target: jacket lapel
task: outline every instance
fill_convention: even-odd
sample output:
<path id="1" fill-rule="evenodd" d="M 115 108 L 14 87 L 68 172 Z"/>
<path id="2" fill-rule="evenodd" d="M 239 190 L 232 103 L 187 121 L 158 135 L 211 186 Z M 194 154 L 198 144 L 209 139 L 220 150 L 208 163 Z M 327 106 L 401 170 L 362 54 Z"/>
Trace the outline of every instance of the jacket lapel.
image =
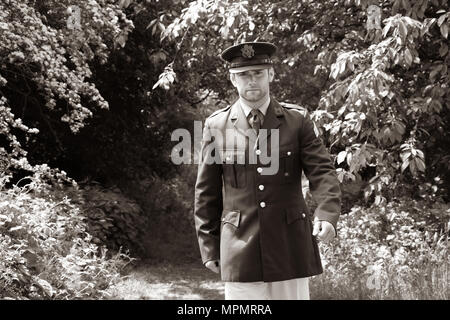
<path id="1" fill-rule="evenodd" d="M 249 142 L 251 145 L 255 144 L 256 140 L 255 139 L 255 135 L 248 134 L 252 129 L 249 124 L 246 117 L 244 112 L 239 102 L 239 100 L 237 100 L 234 104 L 231 109 L 230 121 L 232 122 L 235 129 L 244 136 L 249 138 Z"/>
<path id="2" fill-rule="evenodd" d="M 282 106 L 274 99 L 271 96 L 271 100 L 265 116 L 263 124 L 260 129 L 266 129 L 266 135 L 260 135 L 259 139 L 260 143 L 266 142 L 269 137 L 270 137 L 272 129 L 277 129 L 281 125 L 281 121 L 278 118 L 283 116 Z M 249 138 L 249 145 L 254 146 L 256 145 L 255 135 L 247 134 L 252 130 L 250 126 L 240 105 L 239 100 L 237 100 L 233 105 L 231 109 L 230 118 L 229 118 L 232 123 L 234 128 L 240 133 Z"/>
<path id="3" fill-rule="evenodd" d="M 260 143 L 263 143 L 270 137 L 272 128 L 273 129 L 277 129 L 281 124 L 280 120 L 278 118 L 283 116 L 282 108 L 278 102 L 274 99 L 272 97 L 264 119 L 263 126 L 262 124 L 261 129 L 266 129 L 267 134 L 265 135 L 263 134 L 259 136 Z"/>

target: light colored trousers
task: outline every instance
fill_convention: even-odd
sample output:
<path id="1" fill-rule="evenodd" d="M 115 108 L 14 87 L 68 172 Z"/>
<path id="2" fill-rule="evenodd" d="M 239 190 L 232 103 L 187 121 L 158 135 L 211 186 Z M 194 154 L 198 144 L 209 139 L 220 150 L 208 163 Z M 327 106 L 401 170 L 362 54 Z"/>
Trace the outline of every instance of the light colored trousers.
<path id="1" fill-rule="evenodd" d="M 309 291 L 309 278 L 298 278 L 283 281 L 273 282 L 225 282 L 225 300 L 310 300 Z"/>

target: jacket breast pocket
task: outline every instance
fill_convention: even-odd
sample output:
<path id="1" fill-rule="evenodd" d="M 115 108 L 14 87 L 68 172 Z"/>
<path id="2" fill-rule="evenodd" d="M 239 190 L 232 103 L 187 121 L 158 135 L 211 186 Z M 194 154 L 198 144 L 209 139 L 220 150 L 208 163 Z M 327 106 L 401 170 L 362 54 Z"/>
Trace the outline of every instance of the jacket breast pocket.
<path id="1" fill-rule="evenodd" d="M 224 179 L 225 183 L 229 185 L 234 188 L 242 188 L 246 187 L 247 180 L 246 173 L 245 154 L 245 150 L 240 150 L 232 149 L 230 150 L 222 150 L 221 155 L 223 171 Z"/>
<path id="2" fill-rule="evenodd" d="M 298 157 L 298 153 L 295 148 L 293 143 L 288 145 L 281 146 L 279 150 L 280 167 L 279 169 L 282 183 L 291 183 L 296 181 L 294 180 L 299 178 L 297 173 L 298 171 L 298 167 L 296 159 Z"/>

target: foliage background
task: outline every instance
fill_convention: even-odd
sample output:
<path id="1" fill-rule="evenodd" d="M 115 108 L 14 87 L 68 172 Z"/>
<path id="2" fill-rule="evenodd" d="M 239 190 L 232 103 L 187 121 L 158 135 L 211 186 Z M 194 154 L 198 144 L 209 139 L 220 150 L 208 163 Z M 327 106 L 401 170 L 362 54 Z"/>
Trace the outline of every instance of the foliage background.
<path id="1" fill-rule="evenodd" d="M 237 97 L 226 76 L 226 67 L 217 57 L 224 48 L 237 42 L 259 40 L 275 42 L 279 49 L 275 63 L 276 79 L 271 89 L 277 100 L 305 106 L 320 129 L 322 138 L 334 160 L 344 193 L 342 222 L 339 238 L 333 248 L 320 247 L 330 268 L 317 284 L 318 290 L 331 282 L 338 291 L 361 283 L 353 298 L 401 297 L 402 293 L 389 293 L 380 286 L 374 293 L 362 290 L 371 271 L 401 279 L 405 283 L 428 283 L 432 277 L 420 278 L 425 272 L 439 274 L 436 298 L 449 297 L 446 288 L 448 263 L 449 141 L 449 63 L 448 36 L 450 14 L 448 2 L 443 0 L 329 0 L 325 1 L 137 0 L 24 1 L 0 0 L 0 169 L 2 181 L 2 256 L 12 257 L 0 269 L 13 276 L 0 278 L 21 288 L 1 296 L 68 298 L 86 298 L 105 291 L 105 279 L 94 280 L 95 270 L 82 270 L 87 278 L 85 287 L 72 288 L 69 281 L 59 284 L 44 267 L 29 270 L 32 286 L 20 281 L 20 265 L 30 267 L 25 250 L 31 246 L 19 227 L 38 238 L 40 228 L 26 224 L 25 214 L 31 214 L 45 224 L 68 214 L 66 223 L 80 228 L 80 234 L 65 234 L 66 238 L 59 236 L 56 229 L 33 249 L 45 252 L 39 265 L 46 265 L 45 259 L 68 259 L 69 251 L 53 251 L 55 241 L 81 241 L 80 246 L 92 253 L 93 265 L 104 263 L 116 276 L 108 280 L 111 287 L 118 278 L 123 259 L 112 258 L 121 246 L 131 257 L 176 261 L 199 261 L 192 219 L 193 195 L 196 167 L 192 164 L 176 166 L 170 162 L 171 132 L 178 127 L 193 131 L 193 120 L 202 121 L 213 111 L 230 103 Z M 381 7 L 380 29 L 368 31 L 366 27 L 368 6 L 372 4 Z M 74 16 L 71 4 L 80 8 L 80 28 L 75 28 L 67 22 Z M 67 209 L 47 210 L 64 195 Z M 41 277 L 52 289 L 53 295 L 46 294 L 35 277 Z M 403 270 L 400 276 L 384 266 L 391 265 Z M 382 252 L 389 251 L 377 261 L 371 253 Z M 334 275 L 345 267 L 344 278 Z M 72 271 L 61 269 L 73 280 Z M 411 240 L 424 248 L 411 247 Z M 399 251 L 408 258 L 398 260 Z M 367 255 L 354 256 L 360 250 Z M 107 248 L 110 255 L 101 255 Z"/>

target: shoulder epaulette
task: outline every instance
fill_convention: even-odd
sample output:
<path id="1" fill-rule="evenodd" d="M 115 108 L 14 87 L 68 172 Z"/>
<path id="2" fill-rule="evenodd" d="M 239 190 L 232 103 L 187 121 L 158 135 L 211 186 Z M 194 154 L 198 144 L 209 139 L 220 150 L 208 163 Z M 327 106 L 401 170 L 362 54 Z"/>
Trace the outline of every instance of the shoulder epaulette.
<path id="1" fill-rule="evenodd" d="M 296 111 L 300 113 L 304 116 L 306 116 L 308 112 L 308 110 L 304 107 L 294 104 L 284 103 L 286 102 L 280 102 L 280 105 L 285 108 L 288 109 Z"/>
<path id="2" fill-rule="evenodd" d="M 232 107 L 231 106 L 230 104 L 229 106 L 222 108 L 218 110 L 217 110 L 211 114 L 208 118 L 211 118 L 217 115 L 218 114 L 228 110 Z"/>
<path id="3" fill-rule="evenodd" d="M 293 104 L 281 103 L 280 104 L 287 109 L 293 110 L 298 112 L 302 114 L 305 118 L 308 114 L 308 110 L 304 107 L 297 105 Z M 314 121 L 312 121 L 314 132 L 317 138 L 318 136 L 319 138 L 320 133 Z M 308 118 L 311 120 L 312 120 L 310 117 Z"/>

